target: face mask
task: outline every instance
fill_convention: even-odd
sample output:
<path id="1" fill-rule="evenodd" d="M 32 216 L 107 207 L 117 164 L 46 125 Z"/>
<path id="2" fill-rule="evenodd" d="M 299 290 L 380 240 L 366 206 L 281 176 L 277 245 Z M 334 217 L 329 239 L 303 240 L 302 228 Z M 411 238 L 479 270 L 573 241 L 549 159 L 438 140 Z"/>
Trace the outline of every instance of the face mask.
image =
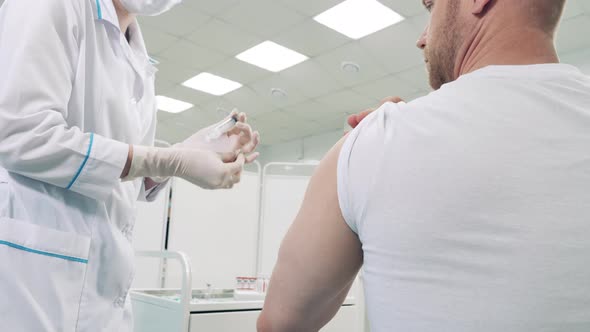
<path id="1" fill-rule="evenodd" d="M 124 8 L 131 14 L 134 14 L 144 16 L 155 16 L 163 13 L 167 11 L 176 5 L 183 1 L 181 0 L 119 0 Z"/>

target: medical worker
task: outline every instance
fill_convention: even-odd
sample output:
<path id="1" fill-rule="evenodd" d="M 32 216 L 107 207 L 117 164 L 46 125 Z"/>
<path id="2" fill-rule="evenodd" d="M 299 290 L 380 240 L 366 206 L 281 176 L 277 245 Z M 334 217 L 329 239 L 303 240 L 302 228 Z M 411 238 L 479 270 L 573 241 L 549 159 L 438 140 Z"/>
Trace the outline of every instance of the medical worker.
<path id="1" fill-rule="evenodd" d="M 156 113 L 154 86 L 155 69 L 150 62 L 135 15 L 157 15 L 176 5 L 181 0 L 6 0 L 0 11 L 0 330 L 13 332 L 132 331 L 132 318 L 129 291 L 134 275 L 131 239 L 135 222 L 135 210 L 137 198 L 151 200 L 168 177 L 178 176 L 204 188 L 228 188 L 238 181 L 244 164 L 255 160 L 258 137 L 245 122 L 243 113 L 230 135 L 212 143 L 203 140 L 207 129 L 198 132 L 186 141 L 171 148 L 154 148 Z"/>

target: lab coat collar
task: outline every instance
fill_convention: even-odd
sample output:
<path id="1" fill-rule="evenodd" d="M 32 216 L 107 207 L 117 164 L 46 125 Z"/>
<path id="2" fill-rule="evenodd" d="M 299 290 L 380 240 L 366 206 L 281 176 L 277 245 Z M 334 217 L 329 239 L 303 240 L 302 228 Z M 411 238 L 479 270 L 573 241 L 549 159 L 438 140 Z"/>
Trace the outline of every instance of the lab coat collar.
<path id="1" fill-rule="evenodd" d="M 138 77 L 140 82 L 136 87 L 135 95 L 139 101 L 144 93 L 144 89 L 143 82 L 147 76 L 151 76 L 157 72 L 154 61 L 149 58 L 141 30 L 136 18 L 129 26 L 130 38 L 129 42 L 126 41 L 124 35 L 122 34 L 113 0 L 90 0 L 95 2 L 96 14 L 95 18 L 108 23 L 116 29 L 116 33 L 113 34 L 114 42 L 119 44 Z"/>
<path id="2" fill-rule="evenodd" d="M 130 38 L 129 45 L 135 56 L 135 59 L 144 65 L 148 74 L 153 74 L 158 70 L 153 66 L 157 62 L 149 57 L 143 36 L 141 29 L 136 19 L 129 27 L 130 34 Z"/>
<path id="3" fill-rule="evenodd" d="M 120 31 L 120 27 L 118 18 L 115 7 L 112 0 L 93 0 L 95 3 L 95 9 L 96 7 L 95 16 L 97 20 L 103 20 L 108 22 L 114 26 Z"/>
<path id="4" fill-rule="evenodd" d="M 147 63 L 147 71 L 151 73 L 155 72 L 157 70 L 152 66 L 158 62 L 149 57 L 147 51 L 141 30 L 136 18 L 133 23 L 131 23 L 129 27 L 130 33 L 130 38 L 129 45 L 134 54 L 135 60 L 141 63 Z M 92 0 L 95 5 L 95 16 L 97 20 L 106 21 L 116 28 L 119 34 L 121 31 L 119 21 L 113 1 L 114 0 Z M 138 69 L 138 64 L 136 63 L 133 65 Z"/>

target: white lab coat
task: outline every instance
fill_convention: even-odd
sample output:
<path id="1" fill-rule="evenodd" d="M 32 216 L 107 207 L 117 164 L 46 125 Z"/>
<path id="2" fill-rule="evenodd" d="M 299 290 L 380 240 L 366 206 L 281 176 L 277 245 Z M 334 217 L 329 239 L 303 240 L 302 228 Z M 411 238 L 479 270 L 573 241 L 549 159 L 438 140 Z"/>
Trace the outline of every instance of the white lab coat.
<path id="1" fill-rule="evenodd" d="M 140 30 L 136 23 L 131 26 L 131 43 L 121 34 L 112 0 L 6 0 L 0 12 L 0 331 L 132 331 L 131 307 L 128 293 L 133 277 L 132 231 L 135 221 L 135 201 L 144 194 L 142 180 L 122 183 L 119 178 L 127 158 L 128 144 L 153 145 L 155 133 L 156 113 L 154 90 L 154 67 L 150 64 Z"/>

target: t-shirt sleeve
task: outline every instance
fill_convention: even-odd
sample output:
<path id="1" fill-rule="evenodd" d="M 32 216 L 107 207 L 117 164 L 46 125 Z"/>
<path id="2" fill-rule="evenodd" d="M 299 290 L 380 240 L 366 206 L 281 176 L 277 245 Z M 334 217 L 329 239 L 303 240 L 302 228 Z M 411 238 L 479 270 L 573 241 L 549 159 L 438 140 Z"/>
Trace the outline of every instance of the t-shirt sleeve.
<path id="1" fill-rule="evenodd" d="M 356 129 L 350 132 L 343 145 L 340 152 L 337 165 L 337 191 L 338 199 L 342 215 L 345 221 L 354 233 L 358 234 L 358 230 L 351 210 L 350 199 L 350 188 L 349 175 L 350 177 L 349 166 L 351 152 L 355 142 L 358 137 L 359 131 Z"/>
<path id="2" fill-rule="evenodd" d="M 344 142 L 338 158 L 337 175 L 337 183 L 338 201 L 344 219 L 351 230 L 360 236 L 362 232 L 363 221 L 372 186 L 378 179 L 381 162 L 386 151 L 384 151 L 385 142 L 392 137 L 396 120 L 405 104 L 387 103 L 364 119 L 348 136 Z"/>
<path id="3" fill-rule="evenodd" d="M 338 160 L 337 171 L 337 193 L 341 212 L 347 224 L 356 235 L 361 235 L 363 219 L 372 185 L 376 181 L 381 159 L 384 153 L 383 149 L 384 143 L 387 138 L 387 132 L 393 130 L 394 120 L 401 106 L 393 103 L 387 103 L 364 119 L 348 136 L 342 146 Z"/>

